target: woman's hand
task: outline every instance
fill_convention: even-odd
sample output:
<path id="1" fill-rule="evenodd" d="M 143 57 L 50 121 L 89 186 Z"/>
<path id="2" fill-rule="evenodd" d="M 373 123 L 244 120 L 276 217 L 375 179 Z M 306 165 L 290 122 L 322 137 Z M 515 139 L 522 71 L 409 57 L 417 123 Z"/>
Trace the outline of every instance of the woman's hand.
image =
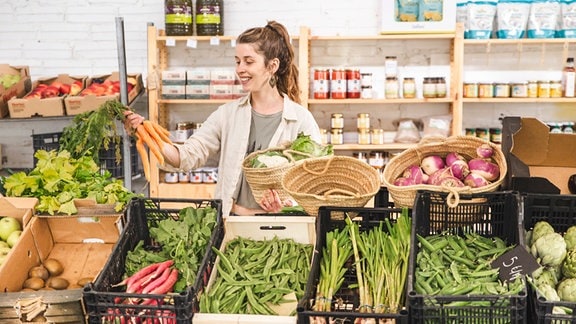
<path id="1" fill-rule="evenodd" d="M 281 201 L 280 197 L 277 191 L 270 188 L 263 196 L 259 204 L 263 210 L 269 213 L 277 213 L 281 212 L 281 211 L 284 206 L 292 206 L 292 201 L 290 200 L 285 201 Z"/>
<path id="2" fill-rule="evenodd" d="M 124 113 L 125 118 L 124 122 L 124 126 L 127 132 L 131 132 L 141 125 L 145 119 L 144 117 L 140 115 L 129 110 L 125 110 Z"/>

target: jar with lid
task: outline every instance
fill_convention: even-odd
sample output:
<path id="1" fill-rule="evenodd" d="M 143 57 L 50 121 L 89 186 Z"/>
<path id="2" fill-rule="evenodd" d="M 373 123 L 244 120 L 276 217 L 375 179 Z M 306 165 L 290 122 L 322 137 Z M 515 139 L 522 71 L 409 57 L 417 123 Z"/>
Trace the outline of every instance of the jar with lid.
<path id="1" fill-rule="evenodd" d="M 518 83 L 513 83 L 511 86 L 511 96 L 517 98 L 528 97 L 528 83 L 526 82 L 516 82 Z"/>
<path id="2" fill-rule="evenodd" d="M 386 56 L 385 59 L 385 75 L 387 78 L 392 77 L 397 77 L 397 71 L 398 65 L 396 56 Z"/>
<path id="3" fill-rule="evenodd" d="M 361 84 L 360 86 L 361 79 L 360 70 L 356 68 L 348 68 L 350 69 L 346 69 L 347 91 L 346 96 L 348 98 L 360 98 L 361 94 Z"/>
<path id="4" fill-rule="evenodd" d="M 165 14 L 165 31 L 167 36 L 189 36 L 193 35 L 193 5 L 192 0 L 165 0 L 164 4 Z"/>
<path id="5" fill-rule="evenodd" d="M 358 152 L 353 154 L 357 159 L 363 162 L 368 163 L 369 159 L 369 154 L 368 154 L 365 152 Z"/>
<path id="6" fill-rule="evenodd" d="M 314 69 L 313 91 L 314 99 L 327 99 L 329 96 L 329 91 L 330 73 L 328 69 Z"/>
<path id="7" fill-rule="evenodd" d="M 502 137 L 502 133 L 501 135 L 502 130 L 499 128 L 490 128 L 489 131 L 490 136 L 489 134 L 490 141 L 497 144 L 501 143 Z"/>
<path id="8" fill-rule="evenodd" d="M 416 98 L 416 88 L 415 79 L 412 77 L 405 77 L 403 81 L 403 98 L 409 99 Z"/>
<path id="9" fill-rule="evenodd" d="M 494 95 L 494 87 L 493 83 L 485 82 L 478 84 L 478 97 L 481 98 L 492 98 Z"/>
<path id="10" fill-rule="evenodd" d="M 562 97 L 562 85 L 561 80 L 554 80 L 550 82 L 550 91 L 549 89 L 550 97 L 553 98 L 557 98 Z"/>
<path id="11" fill-rule="evenodd" d="M 464 85 L 463 96 L 466 98 L 474 98 L 478 97 L 479 92 L 477 83 L 464 83 Z"/>
<path id="12" fill-rule="evenodd" d="M 321 140 L 321 144 L 325 145 L 329 143 L 329 134 L 327 130 L 328 129 L 322 128 L 320 130 Z"/>
<path id="13" fill-rule="evenodd" d="M 361 89 L 361 98 L 364 99 L 372 99 L 373 96 L 372 91 L 373 93 L 372 86 L 362 86 Z"/>
<path id="14" fill-rule="evenodd" d="M 372 152 L 369 159 L 369 165 L 376 169 L 379 172 L 381 172 L 387 162 L 387 157 L 386 152 Z"/>
<path id="15" fill-rule="evenodd" d="M 343 129 L 344 127 L 344 121 L 343 114 L 341 113 L 333 113 L 331 116 L 331 128 L 334 129 Z"/>
<path id="16" fill-rule="evenodd" d="M 330 143 L 336 145 L 343 144 L 343 129 L 339 128 L 336 128 L 331 130 L 331 134 Z"/>
<path id="17" fill-rule="evenodd" d="M 436 90 L 436 82 L 435 78 L 431 77 L 425 77 L 423 80 L 423 97 L 426 98 L 436 98 L 437 95 Z"/>
<path id="18" fill-rule="evenodd" d="M 372 87 L 372 73 L 363 72 L 362 74 L 361 72 L 361 86 L 363 87 L 368 86 Z"/>
<path id="19" fill-rule="evenodd" d="M 357 128 L 360 129 L 369 129 L 370 127 L 370 115 L 367 113 L 359 113 L 357 116 Z"/>
<path id="20" fill-rule="evenodd" d="M 528 86 L 527 93 L 528 97 L 531 98 L 537 98 L 538 96 L 538 81 L 533 80 L 529 80 L 528 83 L 527 88 Z"/>
<path id="21" fill-rule="evenodd" d="M 179 178 L 178 176 L 178 172 L 166 172 L 164 178 L 165 183 L 177 183 Z"/>
<path id="22" fill-rule="evenodd" d="M 178 122 L 177 125 L 176 130 L 174 134 L 174 142 L 178 143 L 182 143 L 186 141 L 192 134 L 193 130 L 193 123 L 191 122 Z"/>
<path id="23" fill-rule="evenodd" d="M 224 15 L 223 0 L 196 0 L 196 31 L 198 36 L 222 36 L 224 33 Z"/>
<path id="24" fill-rule="evenodd" d="M 446 81 L 444 77 L 439 77 L 437 78 L 436 79 L 436 97 L 441 98 L 445 98 L 447 95 L 447 88 Z"/>
<path id="25" fill-rule="evenodd" d="M 370 130 L 365 128 L 359 128 L 358 131 L 358 141 L 357 139 L 358 144 L 363 145 L 367 145 L 371 143 L 370 136 Z"/>
<path id="26" fill-rule="evenodd" d="M 385 97 L 388 99 L 397 99 L 399 90 L 398 79 L 395 77 L 388 77 L 386 78 L 385 89 Z"/>
<path id="27" fill-rule="evenodd" d="M 550 81 L 546 80 L 540 80 L 542 81 L 538 81 L 538 97 L 543 98 L 549 98 L 550 96 Z"/>
<path id="28" fill-rule="evenodd" d="M 346 99 L 347 88 L 346 79 L 346 74 L 345 69 L 332 69 L 331 74 L 330 88 L 331 98 L 334 99 Z"/>
<path id="29" fill-rule="evenodd" d="M 382 129 L 374 129 L 372 130 L 371 139 L 371 144 L 379 145 L 384 144 L 384 130 Z"/>
<path id="30" fill-rule="evenodd" d="M 494 87 L 494 97 L 501 98 L 506 98 L 510 97 L 510 85 L 507 83 L 496 83 Z"/>

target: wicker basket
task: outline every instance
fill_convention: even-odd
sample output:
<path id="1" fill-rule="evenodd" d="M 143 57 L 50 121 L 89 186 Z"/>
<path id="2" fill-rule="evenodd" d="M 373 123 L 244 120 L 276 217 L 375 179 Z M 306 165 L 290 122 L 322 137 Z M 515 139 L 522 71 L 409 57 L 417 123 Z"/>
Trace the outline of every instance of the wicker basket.
<path id="1" fill-rule="evenodd" d="M 448 206 L 454 207 L 458 205 L 460 193 L 472 194 L 476 193 L 496 191 L 503 182 L 507 172 L 507 166 L 504 154 L 499 147 L 493 143 L 471 136 L 454 136 L 432 142 L 422 143 L 413 148 L 407 149 L 390 160 L 388 164 L 384 167 L 383 180 L 384 186 L 386 186 L 394 202 L 395 206 L 412 208 L 418 190 L 425 190 L 450 193 L 447 202 Z M 497 180 L 486 186 L 475 188 L 467 186 L 459 188 L 450 188 L 424 184 L 405 186 L 397 186 L 393 184 L 395 179 L 401 176 L 407 167 L 414 164 L 419 164 L 424 157 L 435 154 L 445 158 L 448 153 L 452 152 L 456 152 L 468 159 L 477 157 L 476 148 L 483 144 L 488 144 L 494 150 L 493 159 L 500 169 L 500 174 Z"/>
<path id="2" fill-rule="evenodd" d="M 251 160 L 260 154 L 272 151 L 280 151 L 284 152 L 287 148 L 287 146 L 279 146 L 277 147 L 273 147 L 263 150 L 256 151 L 249 154 L 244 160 L 242 165 L 245 176 L 248 183 L 249 184 L 256 202 L 260 202 L 266 191 L 270 189 L 273 189 L 277 191 L 281 200 L 291 199 L 290 195 L 282 188 L 282 177 L 287 170 L 296 164 L 296 163 L 290 154 L 285 154 L 290 162 L 279 166 L 267 168 L 255 168 L 251 167 Z"/>
<path id="3" fill-rule="evenodd" d="M 283 187 L 304 210 L 311 216 L 317 216 L 319 206 L 364 207 L 368 202 L 380 190 L 381 182 L 378 171 L 366 163 L 354 158 L 345 156 L 328 156 L 330 157 L 312 158 L 303 160 L 286 171 L 282 180 Z"/>

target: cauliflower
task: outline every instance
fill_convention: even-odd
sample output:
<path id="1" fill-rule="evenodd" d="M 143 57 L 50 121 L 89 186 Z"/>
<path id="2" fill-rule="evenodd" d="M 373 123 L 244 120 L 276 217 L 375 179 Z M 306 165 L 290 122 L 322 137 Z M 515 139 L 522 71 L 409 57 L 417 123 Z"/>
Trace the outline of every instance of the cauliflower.
<path id="1" fill-rule="evenodd" d="M 564 240 L 566 241 L 567 249 L 570 250 L 576 248 L 576 225 L 572 225 L 574 226 L 570 226 L 564 235 Z"/>
<path id="2" fill-rule="evenodd" d="M 290 163 L 289 161 L 281 152 L 275 151 L 268 151 L 270 152 L 263 153 L 256 156 L 251 162 L 252 168 L 270 168 L 279 166 Z"/>
<path id="3" fill-rule="evenodd" d="M 576 278 L 568 278 L 560 282 L 557 288 L 558 295 L 562 301 L 576 302 Z"/>
<path id="4" fill-rule="evenodd" d="M 535 241 L 531 247 L 531 251 L 532 255 L 538 259 L 539 263 L 543 266 L 557 266 L 561 265 L 565 258 L 567 253 L 566 248 L 566 244 L 563 237 L 559 234 L 554 232 L 543 235 Z"/>
<path id="5" fill-rule="evenodd" d="M 533 230 L 532 230 L 530 246 L 531 246 L 541 237 L 547 234 L 554 233 L 555 233 L 555 231 L 553 227 L 546 221 L 538 221 L 534 226 Z"/>

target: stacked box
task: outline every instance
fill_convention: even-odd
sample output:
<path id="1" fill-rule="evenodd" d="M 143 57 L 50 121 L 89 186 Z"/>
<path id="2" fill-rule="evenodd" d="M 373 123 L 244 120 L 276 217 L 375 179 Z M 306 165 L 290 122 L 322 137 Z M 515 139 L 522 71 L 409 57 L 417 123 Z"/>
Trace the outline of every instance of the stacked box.
<path id="1" fill-rule="evenodd" d="M 231 69 L 215 69 L 211 71 L 210 90 L 210 99 L 234 99 L 235 92 L 237 92 L 235 82 L 236 84 L 236 78 L 235 71 Z"/>
<path id="2" fill-rule="evenodd" d="M 186 90 L 186 99 L 210 99 L 210 83 L 211 73 L 210 69 L 206 68 L 195 68 L 187 71 Z"/>
<path id="3" fill-rule="evenodd" d="M 316 245 L 313 258 L 311 270 L 304 297 L 300 300 L 298 308 L 298 323 L 315 323 L 322 322 L 355 323 L 359 321 L 368 321 L 372 320 L 376 323 L 383 322 L 408 323 L 408 311 L 405 307 L 397 313 L 385 313 L 379 314 L 359 312 L 359 294 L 358 289 L 349 289 L 349 285 L 358 283 L 354 266 L 353 257 L 347 263 L 348 267 L 344 276 L 344 281 L 338 291 L 333 294 L 331 311 L 327 312 L 314 311 L 313 308 L 316 296 L 316 291 L 320 276 L 320 263 L 322 259 L 322 251 L 326 244 L 326 233 L 335 229 L 343 229 L 346 225 L 343 218 L 349 215 L 354 221 L 360 223 L 361 231 L 367 231 L 378 226 L 387 219 L 393 222 L 402 214 L 402 208 L 364 208 L 342 207 L 330 207 L 324 206 L 319 209 Z"/>
<path id="4" fill-rule="evenodd" d="M 171 71 L 162 71 L 162 87 L 161 93 L 163 99 L 186 99 L 186 71 L 177 71 L 173 70 Z"/>
<path id="5" fill-rule="evenodd" d="M 102 148 L 99 154 L 99 161 L 98 161 L 101 171 L 107 170 L 111 173 L 112 177 L 119 178 L 124 178 L 124 166 L 123 161 L 117 161 L 116 156 L 115 148 L 107 148 L 109 149 Z M 39 150 L 44 150 L 49 151 L 54 150 L 58 151 L 60 147 L 59 141 L 62 134 L 60 131 L 55 133 L 33 134 L 33 148 L 34 154 Z M 132 137 L 130 147 L 130 154 L 132 177 L 140 174 L 141 170 L 139 160 L 139 156 L 137 152 L 134 139 Z M 38 159 L 34 156 L 33 166 L 35 167 Z M 122 145 L 122 139 L 120 139 L 120 145 Z"/>
<path id="6" fill-rule="evenodd" d="M 521 225 L 521 234 L 525 231 L 532 230 L 535 224 L 540 221 L 547 221 L 554 229 L 558 233 L 564 234 L 569 227 L 576 224 L 576 196 L 572 195 L 544 194 L 530 194 L 523 195 L 522 199 L 523 221 Z M 535 319 L 532 323 L 574 323 L 576 320 L 576 303 L 572 302 L 548 301 L 536 291 L 532 285 L 529 285 L 531 316 Z M 558 305 L 574 312 L 570 315 L 553 312 Z"/>
<path id="7" fill-rule="evenodd" d="M 447 200 L 454 198 L 448 193 L 418 191 L 414 205 L 411 250 L 409 267 L 407 296 L 411 322 L 423 323 L 432 322 L 446 323 L 451 321 L 476 323 L 477 322 L 504 323 L 526 323 L 528 302 L 526 286 L 519 294 L 501 295 L 431 295 L 418 293 L 415 289 L 415 275 L 417 263 L 416 258 L 421 249 L 416 235 L 426 237 L 433 234 L 445 233 L 456 234 L 473 233 L 490 238 L 498 237 L 509 245 L 518 245 L 521 241 L 521 236 L 518 228 L 519 220 L 519 197 L 514 191 L 502 192 L 480 193 L 469 195 L 459 194 L 459 204 L 454 208 L 448 207 Z M 471 302 L 481 303 L 483 305 L 471 304 Z"/>
<path id="8" fill-rule="evenodd" d="M 24 96 L 29 90 L 30 92 L 31 82 L 30 75 L 28 66 L 12 66 L 5 64 L 0 64 L 0 76 L 5 75 L 15 75 L 19 79 L 16 83 L 6 89 L 1 82 L 0 85 L 0 119 L 6 117 L 9 112 L 8 102 L 12 97 L 20 98 Z"/>
<path id="9" fill-rule="evenodd" d="M 144 322 L 148 320 L 152 322 L 167 322 L 181 324 L 190 323 L 193 315 L 193 303 L 196 292 L 206 285 L 217 255 L 212 251 L 212 247 L 219 248 L 224 235 L 221 205 L 221 200 L 196 200 L 180 199 L 144 198 L 133 200 L 129 206 L 128 221 L 124 232 L 99 276 L 95 282 L 84 289 L 83 296 L 88 323 L 116 323 L 116 321 L 129 322 L 136 319 Z M 155 294 L 130 294 L 125 292 L 123 287 L 113 287 L 117 283 L 122 281 L 125 270 L 127 253 L 132 251 L 142 240 L 146 249 L 156 249 L 161 248 L 151 239 L 149 229 L 163 220 L 170 219 L 179 219 L 179 212 L 185 207 L 202 208 L 211 207 L 216 210 L 217 222 L 204 252 L 204 256 L 199 267 L 194 284 L 179 293 Z M 126 298 L 150 298 L 157 301 L 148 305 L 123 303 L 118 303 L 117 299 L 126 300 Z"/>

